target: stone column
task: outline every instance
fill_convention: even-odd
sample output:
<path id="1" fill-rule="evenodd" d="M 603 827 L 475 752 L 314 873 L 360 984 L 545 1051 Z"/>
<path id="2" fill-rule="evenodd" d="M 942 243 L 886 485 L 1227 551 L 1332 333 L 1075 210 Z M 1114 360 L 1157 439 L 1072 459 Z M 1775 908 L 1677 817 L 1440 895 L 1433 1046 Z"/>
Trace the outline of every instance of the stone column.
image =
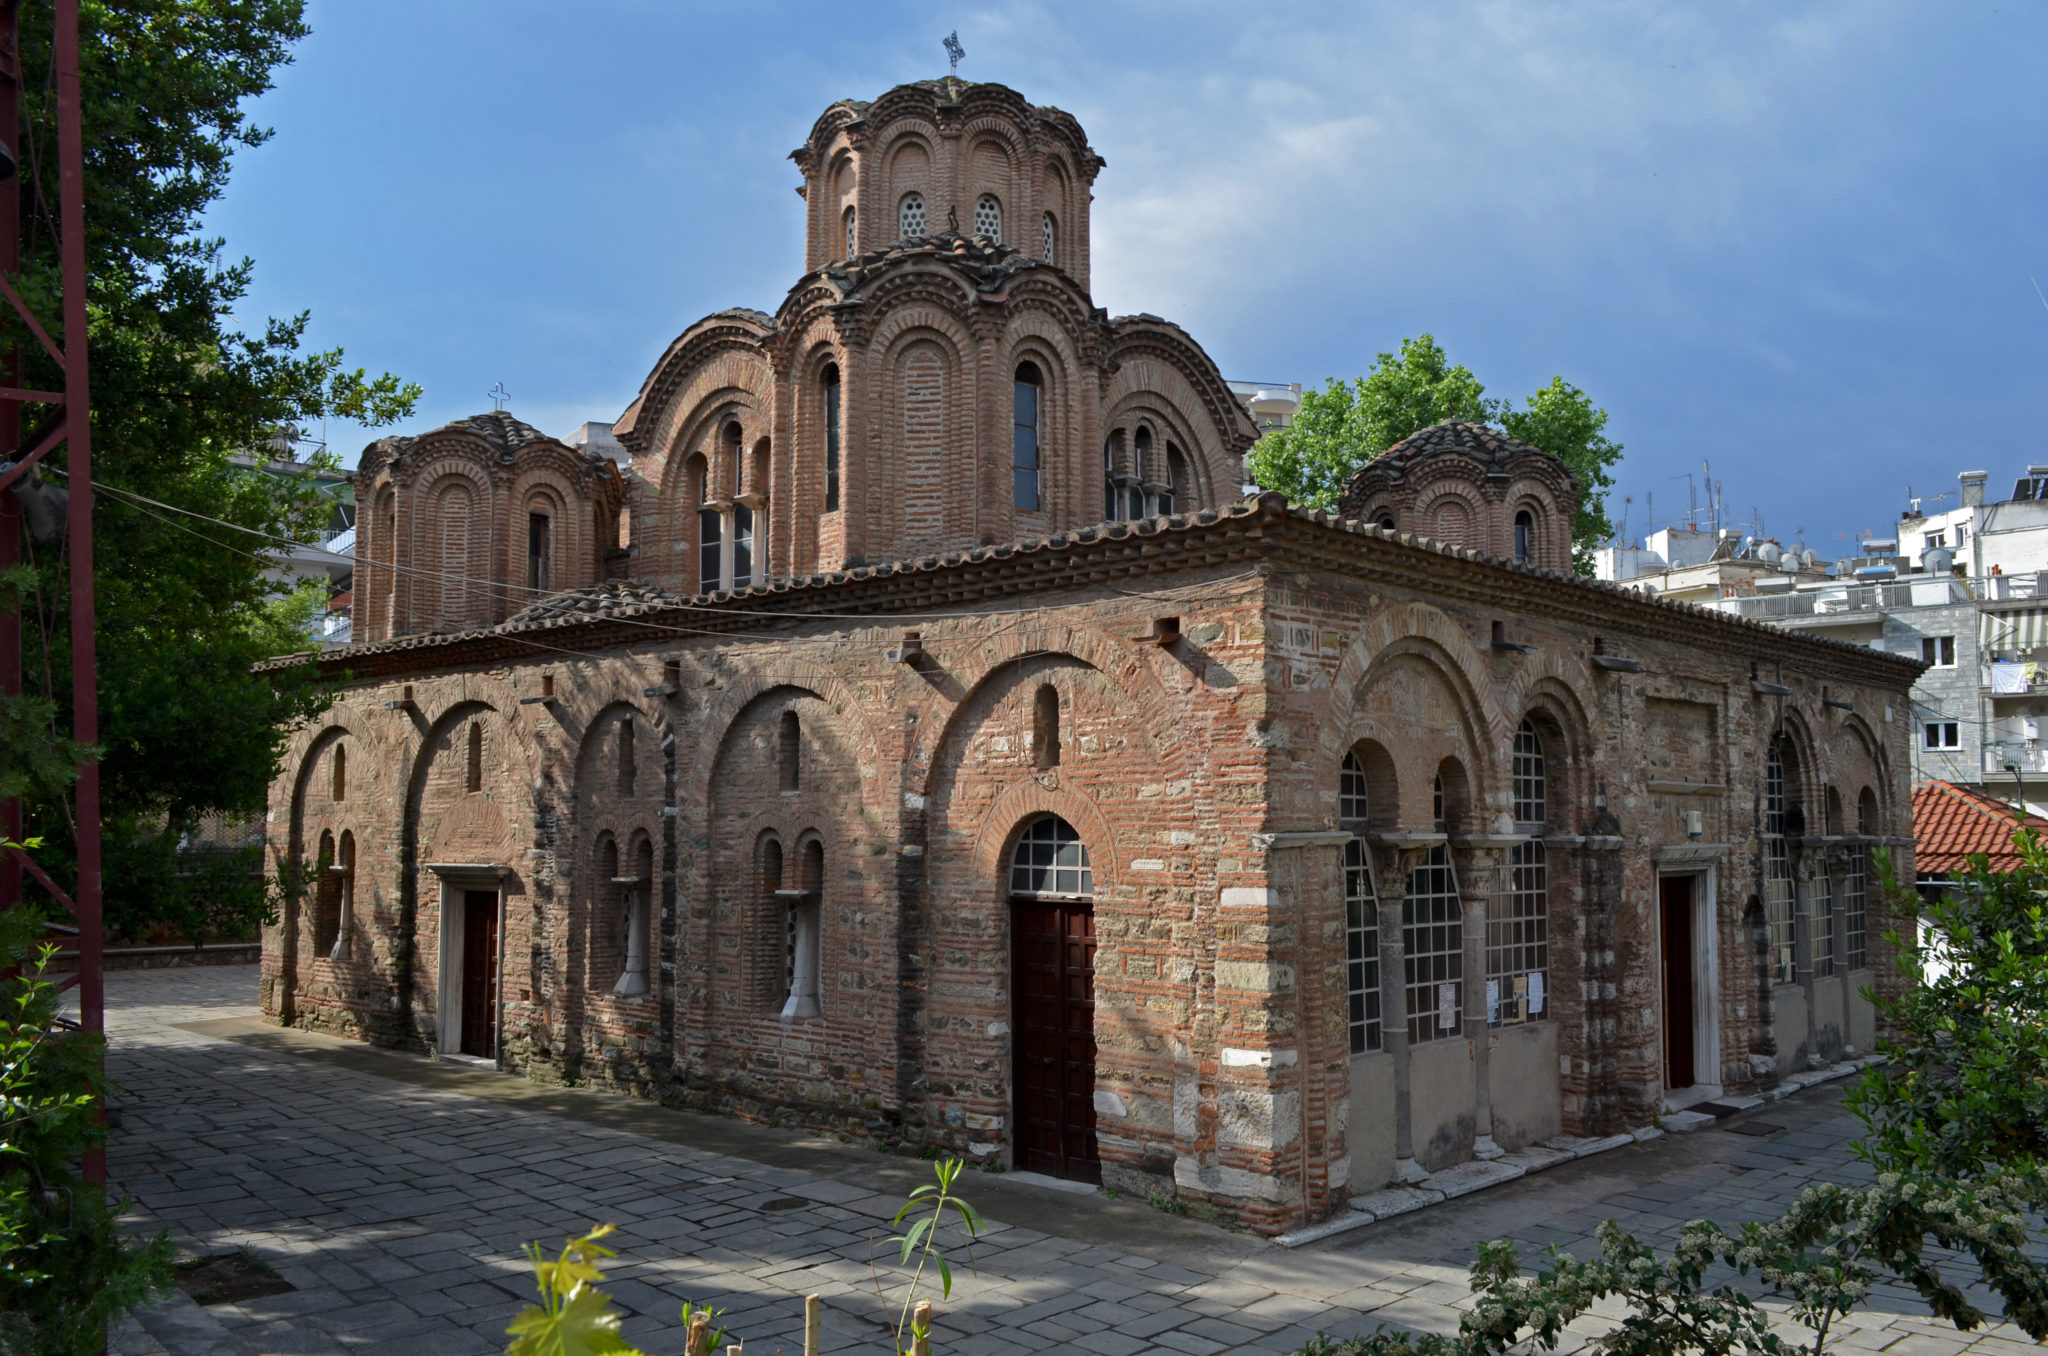
<path id="1" fill-rule="evenodd" d="M 1495 1159 L 1504 1154 L 1492 1138 L 1490 1071 L 1490 1022 L 1485 988 L 1489 972 L 1488 949 L 1491 904 L 1503 888 L 1507 853 L 1526 838 L 1522 835 L 1465 835 L 1456 840 L 1455 865 L 1463 910 L 1464 1036 L 1471 1043 L 1474 1063 L 1475 1117 L 1474 1158 Z"/>
<path id="2" fill-rule="evenodd" d="M 1367 835 L 1375 854 L 1376 874 L 1381 893 L 1380 942 L 1383 1046 L 1394 1063 L 1396 1136 L 1394 1174 L 1396 1182 L 1407 1184 L 1423 1181 L 1428 1175 L 1415 1160 L 1411 1108 L 1411 1078 L 1403 924 L 1410 875 L 1431 848 L 1446 842 L 1446 834 L 1394 832 Z"/>
<path id="3" fill-rule="evenodd" d="M 1817 879 L 1824 878 L 1824 849 L 1812 840 L 1801 840 L 1793 866 L 1794 975 L 1804 995 L 1806 1012 L 1806 1060 L 1808 1067 L 1818 1067 L 1818 1015 L 1812 910 L 1814 906 Z"/>

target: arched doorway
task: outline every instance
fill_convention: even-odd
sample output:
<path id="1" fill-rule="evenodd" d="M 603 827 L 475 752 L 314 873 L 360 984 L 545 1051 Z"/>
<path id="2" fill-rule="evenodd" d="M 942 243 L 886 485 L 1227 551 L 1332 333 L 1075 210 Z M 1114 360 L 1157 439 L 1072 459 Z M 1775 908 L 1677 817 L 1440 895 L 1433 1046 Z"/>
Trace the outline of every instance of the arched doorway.
<path id="1" fill-rule="evenodd" d="M 1065 820 L 1046 814 L 1027 824 L 1012 856 L 1009 885 L 1011 921 L 1017 1167 L 1065 1178 L 1097 1183 L 1101 1180 L 1094 1121 L 1095 1043 L 1093 1025 L 1095 944 L 1089 853 L 1074 829 Z"/>

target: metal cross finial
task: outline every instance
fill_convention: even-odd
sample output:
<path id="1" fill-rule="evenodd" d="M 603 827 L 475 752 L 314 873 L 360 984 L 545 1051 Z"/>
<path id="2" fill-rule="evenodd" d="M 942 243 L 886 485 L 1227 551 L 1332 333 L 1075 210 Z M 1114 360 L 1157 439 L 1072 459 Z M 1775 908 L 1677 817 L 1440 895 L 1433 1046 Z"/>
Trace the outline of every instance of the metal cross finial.
<path id="1" fill-rule="evenodd" d="M 502 412 L 509 400 L 509 392 L 500 380 L 486 393 L 493 401 L 495 410 Z"/>
<path id="2" fill-rule="evenodd" d="M 957 67 L 959 62 L 967 54 L 958 39 L 957 30 L 953 30 L 944 41 L 943 45 L 949 56 L 953 74 L 957 75 Z"/>

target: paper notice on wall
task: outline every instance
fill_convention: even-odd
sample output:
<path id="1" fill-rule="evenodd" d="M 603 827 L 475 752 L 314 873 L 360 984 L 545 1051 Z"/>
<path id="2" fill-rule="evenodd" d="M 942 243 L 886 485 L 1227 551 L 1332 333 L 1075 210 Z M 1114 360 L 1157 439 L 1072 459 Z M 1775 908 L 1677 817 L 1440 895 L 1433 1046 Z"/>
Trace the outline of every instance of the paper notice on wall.
<path id="1" fill-rule="evenodd" d="M 1544 1005 L 1544 976 L 1542 972 L 1532 972 L 1528 977 L 1528 1010 L 1531 1018 L 1541 1013 Z"/>
<path id="2" fill-rule="evenodd" d="M 1498 981 L 1490 979 L 1486 982 L 1486 997 L 1488 1021 L 1492 1023 L 1498 1020 L 1499 1000 L 1499 988 Z"/>
<path id="3" fill-rule="evenodd" d="M 1512 979 L 1512 998 L 1509 1011 L 1510 1019 L 1514 1021 L 1526 1021 L 1530 1015 L 1528 987 L 1528 976 L 1517 976 Z"/>
<path id="4" fill-rule="evenodd" d="M 1447 1031 L 1456 1029 L 1458 1025 L 1458 1008 L 1457 985 L 1453 983 L 1441 983 L 1438 987 L 1438 1008 L 1437 1013 L 1439 1029 Z"/>

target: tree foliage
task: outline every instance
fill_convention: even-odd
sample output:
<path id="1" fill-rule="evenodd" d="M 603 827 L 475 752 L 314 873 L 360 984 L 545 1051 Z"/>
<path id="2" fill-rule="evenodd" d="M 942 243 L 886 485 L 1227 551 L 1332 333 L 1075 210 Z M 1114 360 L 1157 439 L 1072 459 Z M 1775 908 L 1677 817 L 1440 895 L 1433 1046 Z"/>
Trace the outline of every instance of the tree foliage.
<path id="1" fill-rule="evenodd" d="M 79 1169 L 85 1149 L 106 1139 L 97 1113 L 104 1099 L 103 1038 L 68 1029 L 59 1022 L 59 992 L 46 973 L 55 948 L 37 944 L 46 924 L 39 911 L 25 906 L 0 915 L 0 1352 L 8 1356 L 86 1356 L 101 1351 L 108 1325 L 148 1296 L 168 1290 L 173 1250 L 167 1233 L 141 1243 L 126 1238 L 119 1222 L 121 1207 L 82 1180 Z"/>
<path id="2" fill-rule="evenodd" d="M 1369 374 L 1347 384 L 1331 378 L 1323 391 L 1308 390 L 1289 428 L 1266 433 L 1249 455 L 1250 469 L 1259 486 L 1285 493 L 1292 502 L 1323 509 L 1335 507 L 1349 478 L 1362 465 L 1420 429 L 1452 419 L 1492 425 L 1560 459 L 1578 479 L 1580 497 L 1573 525 L 1575 564 L 1581 573 L 1591 573 L 1591 549 L 1614 532 L 1605 510 L 1605 492 L 1613 483 L 1609 470 L 1624 450 L 1604 434 L 1609 416 L 1580 389 L 1559 377 L 1532 394 L 1519 410 L 1513 403 L 1488 397 L 1481 382 L 1463 364 L 1454 365 L 1432 335 L 1403 339 L 1399 354 L 1380 352 Z"/>
<path id="3" fill-rule="evenodd" d="M 308 351 L 305 313 L 242 331 L 232 313 L 248 291 L 254 265 L 201 231 L 202 213 L 224 193 L 236 153 L 268 139 L 246 111 L 307 32 L 300 0 L 84 0 L 81 36 L 95 482 L 96 588 L 109 925 L 133 933 L 177 912 L 157 868 L 203 815 L 260 813 L 290 728 L 326 704 L 309 664 L 269 677 L 250 672 L 258 659 L 307 647 L 256 532 L 306 542 L 321 536 L 334 509 L 308 478 L 265 474 L 261 466 L 281 429 L 330 415 L 378 425 L 409 414 L 419 388 L 347 366 L 340 350 Z M 60 301 L 50 5 L 32 2 L 23 8 L 21 41 L 28 133 L 24 140 L 21 292 L 55 333 Z M 0 717 L 9 733 L 37 727 L 54 747 L 68 731 L 68 568 L 59 542 L 34 545 L 25 629 L 30 703 Z M 11 315 L 0 327 L 0 339 L 20 346 L 29 387 L 58 385 L 60 372 Z M 70 849 L 68 821 L 48 789 L 32 797 L 31 824 L 48 838 L 58 871 Z M 134 501 L 135 494 L 251 530 L 244 532 Z M 266 892 L 253 887 L 235 908 L 260 916 Z M 29 407 L 28 424 L 52 412 Z"/>

